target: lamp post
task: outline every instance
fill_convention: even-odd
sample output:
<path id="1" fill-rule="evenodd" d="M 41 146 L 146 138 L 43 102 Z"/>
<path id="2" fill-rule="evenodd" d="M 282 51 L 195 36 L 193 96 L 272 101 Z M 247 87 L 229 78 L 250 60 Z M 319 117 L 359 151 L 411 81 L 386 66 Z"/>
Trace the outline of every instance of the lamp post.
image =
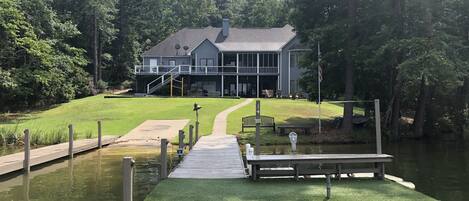
<path id="1" fill-rule="evenodd" d="M 193 107 L 193 111 L 197 112 L 196 113 L 196 120 L 195 131 L 196 141 L 198 141 L 199 131 L 199 118 L 198 120 L 199 115 L 198 112 L 202 107 L 196 103 L 194 103 Z"/>

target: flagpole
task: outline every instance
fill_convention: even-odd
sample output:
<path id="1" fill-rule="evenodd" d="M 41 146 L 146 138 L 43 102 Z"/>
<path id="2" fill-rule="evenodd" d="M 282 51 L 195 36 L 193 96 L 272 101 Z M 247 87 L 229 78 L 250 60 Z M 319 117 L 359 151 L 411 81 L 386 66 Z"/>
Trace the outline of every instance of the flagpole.
<path id="1" fill-rule="evenodd" d="M 320 135 L 321 133 L 321 86 L 322 76 L 320 64 L 321 60 L 320 43 L 319 41 L 318 43 L 318 105 L 318 117 L 319 115 L 318 122 L 318 129 Z"/>

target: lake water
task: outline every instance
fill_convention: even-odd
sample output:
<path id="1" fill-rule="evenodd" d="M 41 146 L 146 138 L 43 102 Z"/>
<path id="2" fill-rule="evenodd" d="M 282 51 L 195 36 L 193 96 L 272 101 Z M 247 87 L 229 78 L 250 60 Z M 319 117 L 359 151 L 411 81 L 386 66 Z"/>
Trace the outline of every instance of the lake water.
<path id="1" fill-rule="evenodd" d="M 153 190 L 158 182 L 159 156 L 159 149 L 141 148 L 104 148 L 104 149 L 83 154 L 77 155 L 73 161 L 67 160 L 61 160 L 39 167 L 33 169 L 29 176 L 25 176 L 20 174 L 14 174 L 0 180 L 0 200 L 5 201 L 28 200 L 61 201 L 65 200 L 70 201 L 77 201 L 122 200 L 122 158 L 125 156 L 132 156 L 136 162 L 134 176 L 134 200 L 143 200 L 148 193 Z M 175 150 L 168 150 L 170 156 L 174 156 Z"/>
<path id="2" fill-rule="evenodd" d="M 101 150 L 78 155 L 72 162 L 68 160 L 60 160 L 41 167 L 34 168 L 29 176 L 24 176 L 20 174 L 15 174 L 0 178 L 0 200 L 4 201 L 29 200 L 60 201 L 64 200 L 73 201 L 104 200 L 122 200 L 122 157 L 127 156 L 133 156 L 136 161 L 134 184 L 134 200 L 142 200 L 158 184 L 159 154 L 159 149 L 137 148 L 106 148 Z M 469 196 L 469 142 L 440 142 L 418 141 L 408 141 L 395 144 L 383 144 L 383 152 L 395 156 L 394 162 L 386 166 L 386 173 L 400 177 L 415 184 L 417 190 L 438 199 L 451 201 L 466 200 Z M 375 153 L 375 146 L 371 144 L 356 144 L 354 145 L 318 145 L 298 146 L 299 153 Z M 263 154 L 288 154 L 290 150 L 289 146 L 267 146 L 262 148 Z M 175 147 L 169 150 L 170 158 L 175 158 Z"/>
<path id="3" fill-rule="evenodd" d="M 394 155 L 395 159 L 393 163 L 386 165 L 386 173 L 400 177 L 407 181 L 413 182 L 416 186 L 416 190 L 440 200 L 457 201 L 469 200 L 469 143 L 465 141 L 458 142 L 406 141 L 407 142 L 383 144 L 383 153 Z M 353 145 L 311 145 L 298 147 L 298 152 L 310 154 L 315 153 L 333 154 L 336 153 L 375 153 L 376 148 L 374 144 L 355 144 Z M 289 146 L 267 146 L 262 148 L 263 154 L 270 154 L 274 153 L 279 154 L 283 153 L 287 154 L 291 151 Z"/>

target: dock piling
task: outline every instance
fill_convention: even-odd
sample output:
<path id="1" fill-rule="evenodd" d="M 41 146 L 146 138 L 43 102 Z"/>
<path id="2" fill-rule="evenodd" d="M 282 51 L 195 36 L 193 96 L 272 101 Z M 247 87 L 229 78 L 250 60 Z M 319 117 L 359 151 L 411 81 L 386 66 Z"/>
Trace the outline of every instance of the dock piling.
<path id="1" fill-rule="evenodd" d="M 167 172 L 167 148 L 168 140 L 166 139 L 162 139 L 161 142 L 161 150 L 160 154 L 161 162 L 160 179 L 166 179 L 168 175 Z"/>
<path id="2" fill-rule="evenodd" d="M 196 121 L 195 128 L 195 141 L 196 143 L 199 139 L 199 123 L 200 122 Z"/>
<path id="3" fill-rule="evenodd" d="M 245 152 L 246 158 L 251 157 L 252 155 L 251 150 L 251 146 L 250 144 L 246 144 L 245 147 Z M 252 175 L 252 165 L 248 164 L 247 163 L 248 173 L 249 176 Z"/>
<path id="4" fill-rule="evenodd" d="M 191 151 L 194 143 L 193 142 L 193 131 L 194 127 L 193 125 L 189 125 L 189 148 Z"/>
<path id="5" fill-rule="evenodd" d="M 30 170 L 30 136 L 29 129 L 25 129 L 24 132 L 24 160 L 23 164 L 24 172 L 27 174 L 29 174 Z"/>
<path id="6" fill-rule="evenodd" d="M 180 160 L 183 157 L 184 153 L 184 145 L 185 147 L 184 140 L 184 132 L 183 130 L 179 130 L 179 136 L 178 134 L 179 140 L 179 147 L 177 151 L 177 153 Z"/>
<path id="7" fill-rule="evenodd" d="M 68 126 L 69 130 L 69 150 L 68 148 L 69 156 L 72 160 L 73 158 L 73 146 L 74 134 L 73 125 L 71 124 Z"/>
<path id="8" fill-rule="evenodd" d="M 381 134 L 380 109 L 380 103 L 379 99 L 375 99 L 374 101 L 375 113 L 376 137 L 376 142 L 377 154 L 382 154 Z"/>
<path id="9" fill-rule="evenodd" d="M 256 125 L 255 133 L 256 131 L 255 138 L 255 155 L 259 155 L 260 153 L 260 125 L 261 121 L 260 112 L 260 100 L 256 100 L 256 117 L 255 121 Z"/>
<path id="10" fill-rule="evenodd" d="M 332 175 L 328 174 L 326 176 L 326 199 L 330 199 L 331 197 L 331 176 Z"/>
<path id="11" fill-rule="evenodd" d="M 97 122 L 98 126 L 98 148 L 101 149 L 102 147 L 102 126 L 101 121 L 99 121 Z"/>
<path id="12" fill-rule="evenodd" d="M 123 160 L 123 200 L 126 201 L 132 201 L 133 197 L 132 195 L 133 189 L 133 167 L 135 163 L 135 162 L 132 157 L 124 157 Z"/>

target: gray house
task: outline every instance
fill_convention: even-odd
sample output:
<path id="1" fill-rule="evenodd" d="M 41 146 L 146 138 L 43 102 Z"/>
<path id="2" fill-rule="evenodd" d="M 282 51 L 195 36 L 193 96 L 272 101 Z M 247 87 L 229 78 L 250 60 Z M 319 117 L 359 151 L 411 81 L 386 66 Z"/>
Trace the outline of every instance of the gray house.
<path id="1" fill-rule="evenodd" d="M 301 93 L 298 83 L 302 70 L 298 67 L 298 57 L 301 53 L 310 50 L 302 48 L 292 26 L 288 25 L 280 28 L 231 28 L 228 19 L 224 19 L 221 28 L 210 27 L 202 28 L 185 28 L 173 34 L 149 50 L 143 53 L 143 65 L 134 66 L 137 82 L 137 93 L 168 95 L 170 85 L 176 95 L 180 95 L 181 91 L 184 95 L 197 96 L 230 96 L 255 97 L 288 96 L 292 94 Z"/>

